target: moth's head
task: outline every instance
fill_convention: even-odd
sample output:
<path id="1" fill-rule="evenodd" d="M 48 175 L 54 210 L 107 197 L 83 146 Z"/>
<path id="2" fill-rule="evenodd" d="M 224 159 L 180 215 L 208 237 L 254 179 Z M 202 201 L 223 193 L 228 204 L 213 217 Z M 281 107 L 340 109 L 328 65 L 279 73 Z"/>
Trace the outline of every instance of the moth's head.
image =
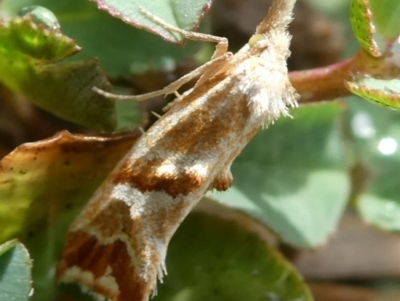
<path id="1" fill-rule="evenodd" d="M 264 34 L 256 33 L 249 39 L 248 43 L 250 50 L 251 55 L 260 56 L 275 56 L 283 59 L 287 59 L 290 54 L 289 48 L 290 42 L 290 35 L 286 31 L 278 30 L 272 30 L 269 32 Z"/>
<path id="2" fill-rule="evenodd" d="M 263 52 L 268 51 L 269 46 L 270 48 L 270 43 L 269 39 L 267 35 L 263 34 L 256 33 L 249 39 L 248 44 L 250 51 L 251 55 L 256 56 L 260 56 Z"/>
<path id="3" fill-rule="evenodd" d="M 248 42 L 249 45 L 252 49 L 257 43 L 258 42 L 265 39 L 265 38 L 264 34 L 260 34 L 256 33 L 257 34 L 252 35 Z"/>
<path id="4" fill-rule="evenodd" d="M 274 0 L 266 16 L 257 27 L 256 32 L 250 39 L 248 43 L 252 55 L 256 55 L 268 57 L 269 56 L 275 57 L 278 59 L 286 59 L 290 54 L 289 50 L 290 37 L 287 31 L 287 28 L 292 19 L 292 13 L 296 0 Z"/>

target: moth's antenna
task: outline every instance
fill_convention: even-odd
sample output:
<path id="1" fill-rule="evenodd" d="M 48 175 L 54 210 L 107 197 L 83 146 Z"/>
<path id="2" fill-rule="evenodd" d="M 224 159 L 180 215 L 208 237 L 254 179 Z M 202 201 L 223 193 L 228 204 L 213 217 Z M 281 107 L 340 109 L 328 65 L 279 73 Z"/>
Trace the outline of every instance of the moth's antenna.
<path id="1" fill-rule="evenodd" d="M 274 29 L 279 30 L 285 30 L 287 26 L 288 26 L 292 19 L 292 14 L 293 10 L 296 0 L 274 0 L 266 16 L 262 22 L 257 26 L 256 34 L 262 34 Z"/>

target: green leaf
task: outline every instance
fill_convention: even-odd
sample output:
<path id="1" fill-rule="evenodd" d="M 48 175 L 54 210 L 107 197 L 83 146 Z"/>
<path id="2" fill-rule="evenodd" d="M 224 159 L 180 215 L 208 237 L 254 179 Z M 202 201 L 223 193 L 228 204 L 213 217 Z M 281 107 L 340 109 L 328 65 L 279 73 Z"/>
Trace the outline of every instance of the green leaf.
<path id="1" fill-rule="evenodd" d="M 31 271 L 32 263 L 27 250 L 24 245 L 16 240 L 12 240 L 0 245 L 0 300 L 25 301 L 29 300 L 32 290 L 31 281 Z"/>
<path id="2" fill-rule="evenodd" d="M 16 18 L 6 23 L 0 23 L 0 81 L 15 91 L 25 96 L 36 105 L 64 119 L 93 128 L 101 130 L 113 130 L 116 125 L 115 102 L 92 91 L 93 85 L 106 90 L 111 87 L 95 60 L 65 64 L 55 64 L 60 60 L 77 52 L 79 48 L 74 41 L 63 35 L 58 30 L 51 30 L 40 24 L 35 24 L 28 15 L 23 18 Z"/>
<path id="3" fill-rule="evenodd" d="M 137 102 L 117 101 L 116 104 L 116 108 L 117 118 L 118 116 L 116 131 L 126 132 L 132 130 L 132 122 L 135 121 L 143 120 L 143 115 L 139 106 Z"/>
<path id="4" fill-rule="evenodd" d="M 74 136 L 66 132 L 62 132 L 44 141 L 22 145 L 0 161 L 0 243 L 16 237 L 26 245 L 35 263 L 33 273 L 35 290 L 34 301 L 49 300 L 53 293 L 54 285 L 54 278 L 48 278 L 58 259 L 66 232 L 71 222 L 106 176 L 133 145 L 137 139 L 137 135 L 109 138 L 102 138 L 82 136 Z"/>
<path id="5" fill-rule="evenodd" d="M 134 1 L 114 0 L 91 0 L 96 2 L 99 8 L 107 11 L 112 15 L 123 20 L 128 23 L 140 28 L 144 28 L 159 35 L 168 41 L 175 42 L 181 42 L 183 38 L 180 34 L 174 33 L 164 28 L 152 20 L 141 11 L 142 9 L 160 18 L 167 23 L 176 27 L 188 30 L 192 30 L 197 27 L 201 19 L 204 15 L 204 12 L 208 10 L 211 5 L 212 0 L 162 0 L 156 1 L 138 0 Z"/>
<path id="6" fill-rule="evenodd" d="M 400 17 L 399 19 L 400 11 L 400 2 L 397 0 L 369 0 L 371 8 L 374 18 L 374 22 L 380 34 L 382 34 L 385 38 L 389 39 L 393 39 L 399 36 L 400 32 Z"/>
<path id="7" fill-rule="evenodd" d="M 370 101 L 378 104 L 382 106 L 394 109 L 400 109 L 400 80 L 394 79 L 380 79 L 368 76 L 364 76 L 362 77 L 357 77 L 350 81 L 346 81 L 345 84 L 346 88 L 354 94 L 359 96 Z"/>
<path id="8" fill-rule="evenodd" d="M 236 218 L 231 217 L 236 213 L 218 205 L 212 204 L 203 200 L 200 205 L 186 218 L 177 231 L 170 244 L 167 259 L 168 276 L 164 278 L 164 283 L 158 285 L 158 296 L 153 300 L 158 301 L 213 301 L 228 300 L 232 301 L 255 300 L 301 300 L 306 301 L 313 300 L 301 277 L 289 263 L 276 251 L 269 246 L 259 233 L 254 233 L 254 227 L 261 227 L 255 222 L 240 223 L 244 218 L 242 214 L 236 214 Z M 231 218 L 221 217 L 220 213 L 227 213 Z"/>
<path id="9" fill-rule="evenodd" d="M 225 204 L 247 212 L 269 226 L 287 242 L 300 247 L 308 247 L 322 244 L 335 229 L 346 203 L 349 191 L 349 181 L 345 165 L 341 139 L 337 119 L 341 112 L 340 107 L 336 104 L 326 104 L 321 106 L 303 107 L 292 112 L 294 119 L 280 119 L 277 123 L 266 130 L 261 131 L 249 144 L 232 166 L 234 181 L 233 187 L 224 193 L 212 193 L 212 197 L 217 199 Z"/>
<path id="10" fill-rule="evenodd" d="M 359 212 L 364 220 L 382 229 L 389 231 L 393 231 L 400 232 L 400 203 L 398 197 L 390 197 L 386 198 L 378 195 L 374 192 L 367 191 L 361 195 L 358 201 L 357 206 Z M 382 185 L 383 181 L 387 180 L 387 176 L 386 178 L 382 175 L 379 180 L 382 183 L 375 183 L 376 188 Z M 391 180 L 391 187 L 386 187 L 393 191 L 394 191 L 394 188 L 398 188 L 398 186 L 395 187 L 393 182 Z M 399 171 L 400 164 L 396 163 L 396 167 Z M 385 175 L 388 176 L 394 173 L 390 173 Z"/>
<path id="11" fill-rule="evenodd" d="M 186 59 L 193 57 L 193 53 L 197 53 L 200 43 L 188 42 L 185 48 L 165 42 L 159 37 L 131 26 L 111 16 L 107 13 L 98 9 L 95 4 L 85 0 L 64 1 L 42 0 L 3 0 L 0 5 L 0 9 L 10 15 L 15 15 L 22 7 L 35 4 L 46 7 L 55 13 L 61 25 L 62 32 L 71 37 L 82 47 L 82 51 L 73 59 L 90 59 L 97 56 L 100 66 L 112 77 L 117 77 L 123 75 L 136 74 L 151 70 L 169 71 L 175 69 L 177 65 Z M 199 16 L 194 20 L 190 21 L 196 14 L 197 9 L 187 11 L 193 1 L 184 1 L 173 10 L 178 18 L 186 18 L 183 13 L 178 13 L 181 9 L 186 11 L 188 20 L 185 24 L 180 24 L 186 29 L 192 29 L 193 25 L 199 23 Z M 162 11 L 165 5 L 171 5 L 167 12 L 175 6 L 174 2 L 158 1 L 144 1 L 148 5 L 160 4 Z M 138 5 L 130 1 L 120 1 L 121 5 Z M 195 1 L 194 8 L 201 8 L 201 1 Z"/>
<path id="12" fill-rule="evenodd" d="M 348 122 L 348 132 L 351 133 L 353 152 L 354 156 L 353 161 L 357 171 L 353 177 L 354 187 L 359 187 L 355 198 L 357 207 L 364 220 L 379 227 L 387 230 L 400 231 L 400 214 L 399 175 L 400 165 L 400 129 L 399 112 L 389 110 L 375 106 L 354 97 L 349 100 L 348 104 L 349 110 L 347 118 Z"/>
<path id="13" fill-rule="evenodd" d="M 375 28 L 372 19 L 372 13 L 370 9 L 368 0 L 352 0 L 351 4 L 350 15 L 350 19 L 353 32 L 361 47 L 373 56 L 378 57 L 382 55 L 377 43 L 374 38 Z"/>

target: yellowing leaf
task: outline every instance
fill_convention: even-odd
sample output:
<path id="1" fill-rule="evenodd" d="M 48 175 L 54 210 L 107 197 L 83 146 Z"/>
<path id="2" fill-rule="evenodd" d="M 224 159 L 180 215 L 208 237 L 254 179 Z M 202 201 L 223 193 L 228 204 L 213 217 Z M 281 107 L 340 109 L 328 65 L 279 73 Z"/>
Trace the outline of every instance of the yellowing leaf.
<path id="1" fill-rule="evenodd" d="M 50 281 L 48 276 L 57 261 L 67 228 L 72 220 L 85 204 L 98 186 L 117 163 L 134 144 L 139 135 L 122 136 L 107 138 L 72 135 L 67 132 L 62 132 L 44 141 L 23 144 L 1 160 L 0 165 L 0 243 L 12 238 L 18 238 L 27 246 L 35 263 L 33 271 L 35 292 L 34 300 L 47 300 L 52 296 L 54 281 Z"/>

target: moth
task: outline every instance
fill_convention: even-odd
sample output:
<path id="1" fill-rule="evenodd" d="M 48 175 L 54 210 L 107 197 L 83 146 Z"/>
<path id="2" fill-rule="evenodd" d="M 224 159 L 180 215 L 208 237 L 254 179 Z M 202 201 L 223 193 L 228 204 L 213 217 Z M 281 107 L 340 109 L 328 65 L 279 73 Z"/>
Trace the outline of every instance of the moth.
<path id="1" fill-rule="evenodd" d="M 137 142 L 111 173 L 70 227 L 57 270 L 57 276 L 61 281 L 76 282 L 96 295 L 115 301 L 146 301 L 156 286 L 157 278 L 161 280 L 166 271 L 164 263 L 170 239 L 184 218 L 206 193 L 209 189 L 226 190 L 232 185 L 231 164 L 261 127 L 266 127 L 282 116 L 288 116 L 289 107 L 297 107 L 297 94 L 288 79 L 286 61 L 289 55 L 290 36 L 286 29 L 291 20 L 295 0 L 275 0 L 268 13 L 246 45 L 235 54 L 227 52 L 227 39 L 181 30 L 144 11 L 143 13 L 167 29 L 181 34 L 188 39 L 217 42 L 216 49 L 211 60 L 197 69 L 161 90 L 137 96 L 117 97 L 141 100 L 164 94 L 175 93 L 178 88 L 193 78 L 199 78 L 194 87 L 178 97 L 169 109 Z M 98 90 L 98 92 L 110 97 L 117 96 Z"/>

